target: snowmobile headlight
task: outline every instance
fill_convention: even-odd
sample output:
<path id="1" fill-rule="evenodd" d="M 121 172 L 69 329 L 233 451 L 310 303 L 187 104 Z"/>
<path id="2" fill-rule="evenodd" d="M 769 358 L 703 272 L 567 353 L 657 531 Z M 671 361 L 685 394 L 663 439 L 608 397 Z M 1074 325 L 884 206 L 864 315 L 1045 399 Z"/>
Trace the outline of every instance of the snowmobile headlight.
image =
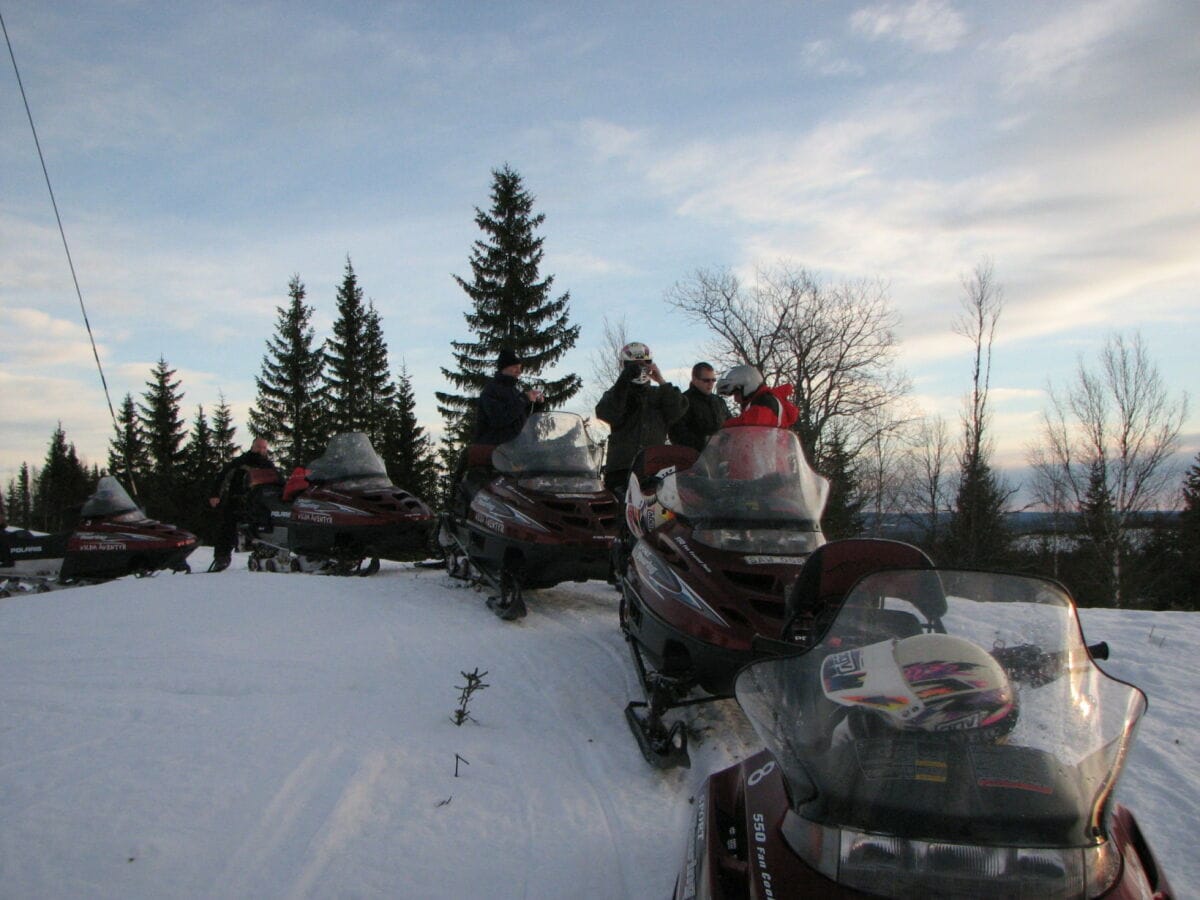
<path id="1" fill-rule="evenodd" d="M 560 475 L 542 475 L 519 479 L 517 484 L 526 490 L 561 494 L 583 494 L 598 493 L 603 490 L 603 485 L 598 477 L 586 475 Z"/>
<path id="2" fill-rule="evenodd" d="M 817 547 L 819 532 L 777 528 L 747 528 L 719 527 L 715 528 L 696 528 L 693 533 L 694 540 L 711 547 L 732 552 L 784 556 L 807 556 Z"/>
<path id="3" fill-rule="evenodd" d="M 1092 847 L 1047 848 L 1000 847 L 913 840 L 816 824 L 789 810 L 781 829 L 788 844 L 803 860 L 829 878 L 851 888 L 880 897 L 939 896 L 969 896 L 983 898 L 1023 896 L 1054 898 L 1097 896 L 1107 890 L 1120 872 L 1119 854 L 1109 841 Z"/>

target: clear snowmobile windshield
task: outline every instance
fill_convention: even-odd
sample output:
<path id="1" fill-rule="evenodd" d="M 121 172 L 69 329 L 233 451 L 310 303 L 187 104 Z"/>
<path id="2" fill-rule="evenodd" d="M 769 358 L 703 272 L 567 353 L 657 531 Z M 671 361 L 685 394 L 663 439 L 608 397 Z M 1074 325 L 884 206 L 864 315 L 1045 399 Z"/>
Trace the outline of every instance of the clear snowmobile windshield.
<path id="1" fill-rule="evenodd" d="M 667 508 L 691 520 L 726 524 L 751 523 L 760 526 L 785 523 L 792 527 L 815 531 L 828 494 L 828 482 L 810 468 L 796 434 L 788 430 L 766 427 L 736 427 L 722 430 L 713 435 L 693 465 L 664 482 L 657 499 Z"/>
<path id="2" fill-rule="evenodd" d="M 541 474 L 587 476 L 599 476 L 602 451 L 591 439 L 584 420 L 578 414 L 563 412 L 544 412 L 531 415 L 520 433 L 515 439 L 500 445 L 493 452 L 492 463 L 499 472 L 518 475 Z"/>
<path id="3" fill-rule="evenodd" d="M 803 655 L 759 661 L 740 672 L 736 684 L 737 699 L 786 774 L 796 812 L 804 821 L 862 833 L 885 834 L 912 841 L 1008 848 L 1089 848 L 1104 842 L 1102 818 L 1146 702 L 1141 690 L 1110 678 L 1094 664 L 1084 644 L 1072 600 L 1057 584 L 1029 576 L 926 569 L 886 571 L 865 577 L 852 588 L 822 640 Z M 971 642 L 998 662 L 1016 695 L 1016 719 L 1000 731 L 985 727 L 986 714 L 920 727 L 896 724 L 907 704 L 937 704 L 940 696 L 963 690 L 962 659 L 924 659 L 920 690 L 876 676 L 870 662 L 912 635 L 942 632 Z"/>
<path id="4" fill-rule="evenodd" d="M 103 476 L 99 480 L 95 491 L 84 504 L 81 510 L 81 517 L 86 518 L 112 517 L 136 512 L 136 518 L 145 518 L 144 514 L 114 476 Z"/>
<path id="5" fill-rule="evenodd" d="M 330 441 L 323 455 L 309 464 L 309 480 L 315 483 L 337 483 L 349 481 L 361 482 L 360 487 L 377 487 L 384 488 L 390 486 L 390 481 L 383 461 L 374 449 L 367 435 L 361 431 L 336 435 Z"/>

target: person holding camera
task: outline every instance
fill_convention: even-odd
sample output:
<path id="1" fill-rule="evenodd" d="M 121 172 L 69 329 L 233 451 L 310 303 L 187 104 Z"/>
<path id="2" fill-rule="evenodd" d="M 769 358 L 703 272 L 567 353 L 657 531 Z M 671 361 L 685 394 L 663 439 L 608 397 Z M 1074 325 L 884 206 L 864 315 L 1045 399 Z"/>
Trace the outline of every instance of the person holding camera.
<path id="1" fill-rule="evenodd" d="M 649 347 L 639 342 L 631 342 L 622 347 L 617 357 L 622 370 L 615 384 L 602 396 L 595 409 L 596 416 L 611 427 L 604 473 L 604 485 L 623 501 L 627 485 L 629 473 L 639 452 L 647 447 L 666 444 L 669 426 L 681 418 L 687 410 L 688 401 L 677 387 L 666 382 L 654 361 Z"/>

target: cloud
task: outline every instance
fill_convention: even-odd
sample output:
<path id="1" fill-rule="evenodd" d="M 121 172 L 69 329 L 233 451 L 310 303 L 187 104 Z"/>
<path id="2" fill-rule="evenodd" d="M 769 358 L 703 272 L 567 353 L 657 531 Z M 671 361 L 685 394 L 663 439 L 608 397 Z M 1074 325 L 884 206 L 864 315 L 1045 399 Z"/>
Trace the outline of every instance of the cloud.
<path id="1" fill-rule="evenodd" d="M 1142 4 L 1142 0 L 1102 0 L 1074 5 L 1035 29 L 1013 35 L 1001 42 L 998 48 L 1005 66 L 1006 79 L 1010 88 L 1017 89 L 1053 84 L 1060 88 L 1085 76 L 1089 69 L 1088 64 L 1106 41 L 1130 21 Z"/>
<path id="2" fill-rule="evenodd" d="M 801 47 L 800 58 L 805 68 L 809 71 L 825 77 L 852 76 L 861 76 L 866 72 L 862 65 L 839 54 L 831 41 L 824 39 L 808 41 Z"/>
<path id="3" fill-rule="evenodd" d="M 958 47 L 968 31 L 964 17 L 949 3 L 938 0 L 916 0 L 910 3 L 883 3 L 863 8 L 850 15 L 850 26 L 853 31 L 871 40 L 894 39 L 921 51 L 932 53 L 945 53 Z"/>

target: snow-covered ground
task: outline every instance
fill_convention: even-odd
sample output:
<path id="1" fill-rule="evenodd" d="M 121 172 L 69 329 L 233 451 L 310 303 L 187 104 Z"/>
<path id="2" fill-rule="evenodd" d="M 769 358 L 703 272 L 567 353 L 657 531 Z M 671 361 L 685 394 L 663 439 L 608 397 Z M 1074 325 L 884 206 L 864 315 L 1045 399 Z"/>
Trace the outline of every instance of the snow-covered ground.
<path id="1" fill-rule="evenodd" d="M 669 895 L 682 854 L 692 798 L 708 773 L 753 752 L 759 743 L 735 703 L 694 709 L 693 769 L 659 772 L 643 762 L 621 712 L 639 689 L 617 622 L 617 594 L 605 584 L 569 585 L 531 595 L 527 619 L 503 624 L 484 608 L 482 596 L 436 571 L 391 565 L 370 579 L 248 573 L 237 556 L 233 568 L 218 575 L 169 575 L 0 600 L 0 891 L 6 897 L 394 897 L 661 898 Z M 1200 860 L 1192 845 L 1200 818 L 1200 724 L 1193 702 L 1200 684 L 1200 615 L 1084 610 L 1085 636 L 1111 645 L 1109 672 L 1142 686 L 1151 704 L 1117 797 L 1133 808 L 1180 897 L 1200 897 Z M 479 669 L 489 686 L 471 697 L 467 724 L 453 724 L 464 673 Z M 208 565 L 210 550 L 202 547 L 191 559 L 198 572 Z"/>

